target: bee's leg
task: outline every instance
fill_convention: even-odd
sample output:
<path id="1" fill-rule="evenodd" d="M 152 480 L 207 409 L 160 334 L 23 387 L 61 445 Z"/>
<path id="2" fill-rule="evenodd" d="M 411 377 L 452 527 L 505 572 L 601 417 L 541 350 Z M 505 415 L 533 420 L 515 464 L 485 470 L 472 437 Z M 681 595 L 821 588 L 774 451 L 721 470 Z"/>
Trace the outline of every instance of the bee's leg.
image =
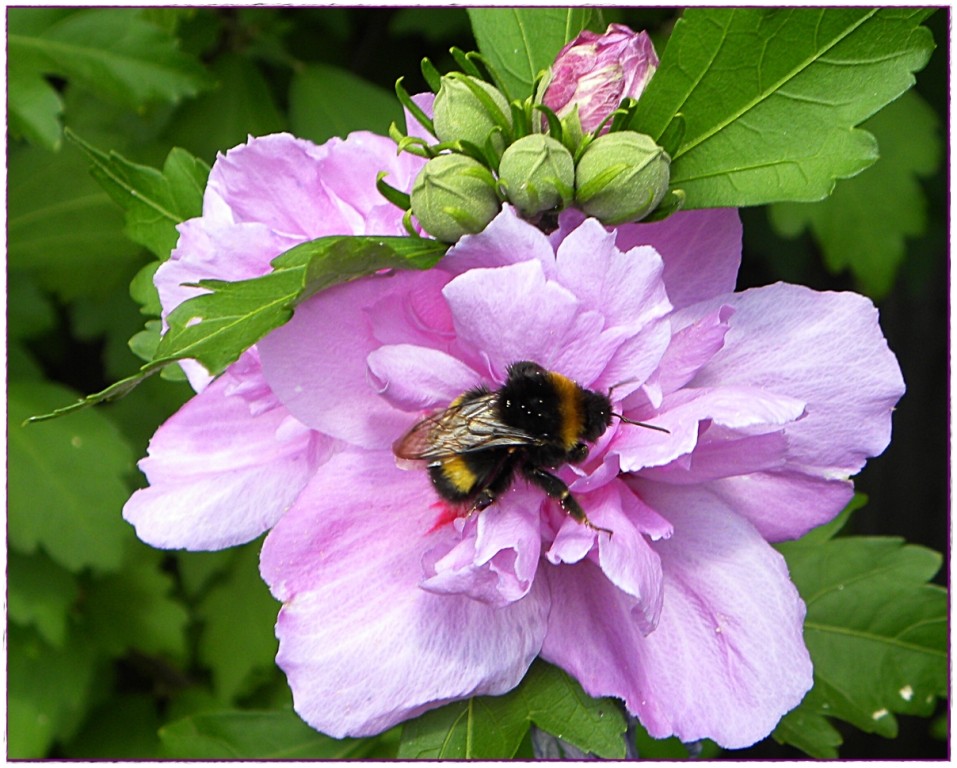
<path id="1" fill-rule="evenodd" d="M 513 448 L 503 452 L 490 466 L 486 467 L 481 481 L 472 490 L 473 500 L 469 507 L 469 515 L 483 510 L 493 504 L 498 497 L 511 483 L 515 466 L 514 453 Z"/>
<path id="2" fill-rule="evenodd" d="M 594 525 L 588 518 L 585 512 L 571 493 L 567 486 L 561 479 L 538 467 L 522 466 L 522 473 L 528 480 L 538 486 L 549 496 L 558 500 L 563 510 L 579 523 L 597 532 L 602 532 L 613 535 L 611 530 Z"/>

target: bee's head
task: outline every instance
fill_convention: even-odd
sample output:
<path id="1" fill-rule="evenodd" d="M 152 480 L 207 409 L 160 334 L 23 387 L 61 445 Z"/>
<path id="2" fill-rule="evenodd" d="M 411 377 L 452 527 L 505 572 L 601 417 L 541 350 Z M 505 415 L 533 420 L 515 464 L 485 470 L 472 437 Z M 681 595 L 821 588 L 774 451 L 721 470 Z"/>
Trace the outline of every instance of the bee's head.
<path id="1" fill-rule="evenodd" d="M 588 390 L 582 390 L 583 406 L 583 424 L 582 439 L 588 442 L 595 442 L 606 430 L 611 423 L 612 413 L 611 401 L 606 395 Z"/>

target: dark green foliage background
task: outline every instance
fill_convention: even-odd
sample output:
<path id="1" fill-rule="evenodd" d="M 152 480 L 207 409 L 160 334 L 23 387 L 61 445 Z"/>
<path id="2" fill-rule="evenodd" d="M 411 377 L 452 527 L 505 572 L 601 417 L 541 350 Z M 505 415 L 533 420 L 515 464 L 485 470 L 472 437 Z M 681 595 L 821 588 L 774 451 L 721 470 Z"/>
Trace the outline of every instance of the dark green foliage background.
<path id="1" fill-rule="evenodd" d="M 134 467 L 155 428 L 191 395 L 187 384 L 152 377 L 126 399 L 47 423 L 21 426 L 24 418 L 53 409 L 135 373 L 142 363 L 127 342 L 144 327 L 148 272 L 130 290 L 130 281 L 171 245 L 164 230 L 135 242 L 125 234 L 123 212 L 89 173 L 89 158 L 51 123 L 52 114 L 90 146 L 160 169 L 174 145 L 206 162 L 252 135 L 284 130 L 318 142 L 362 128 L 386 134 L 390 122 L 402 118 L 391 88 L 400 75 L 412 94 L 425 89 L 418 62 L 428 55 L 441 72 L 455 67 L 448 47 L 476 48 L 465 9 L 242 8 L 81 10 L 32 8 L 8 10 L 11 99 L 30 105 L 25 115 L 11 109 L 8 151 L 8 749 L 10 758 L 383 758 L 434 754 L 437 733 L 456 738 L 462 711 L 447 708 L 374 740 L 337 742 L 312 731 L 290 713 L 290 692 L 272 660 L 277 646 L 271 630 L 278 607 L 257 575 L 259 542 L 221 553 L 159 552 L 140 543 L 119 515 L 124 499 L 144 481 Z M 938 47 L 907 100 L 872 119 L 883 157 L 823 203 L 744 209 L 745 253 L 739 288 L 786 279 L 822 289 L 868 292 L 880 306 L 883 327 L 909 387 L 895 415 L 893 442 L 885 455 L 870 462 L 857 483 L 870 502 L 852 516 L 844 533 L 896 536 L 938 550 L 946 550 L 949 467 L 947 453 L 947 176 L 938 145 L 947 137 L 948 10 L 927 20 Z M 50 43 L 68 26 L 128 30 L 131 42 L 115 55 L 145 55 L 155 66 L 129 82 L 113 81 L 92 63 L 65 68 Z M 900 737 L 890 740 L 840 725 L 843 758 L 943 757 L 945 720 L 900 716 Z M 479 721 L 509 713 L 547 729 L 564 711 L 535 704 L 544 679 L 562 701 L 576 701 L 581 690 L 553 671 L 535 666 L 532 683 L 494 704 L 476 704 Z M 649 30 L 662 51 L 677 10 L 605 10 L 601 26 L 613 20 Z M 734 757 L 802 757 L 804 753 L 768 740 Z M 683 757 L 681 745 L 638 739 L 643 756 Z M 521 756 L 532 756 L 528 734 L 520 731 L 503 736 Z M 876 238 L 867 211 L 879 211 L 880 236 Z"/>

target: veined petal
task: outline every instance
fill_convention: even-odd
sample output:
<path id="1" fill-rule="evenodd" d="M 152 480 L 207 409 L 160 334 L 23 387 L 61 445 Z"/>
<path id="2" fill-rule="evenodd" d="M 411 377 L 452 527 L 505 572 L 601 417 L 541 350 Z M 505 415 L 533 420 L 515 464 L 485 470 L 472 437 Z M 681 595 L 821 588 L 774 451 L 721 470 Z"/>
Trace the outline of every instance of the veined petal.
<path id="1" fill-rule="evenodd" d="M 662 278 L 663 262 L 655 249 L 646 246 L 623 252 L 617 247 L 615 234 L 608 232 L 596 219 L 586 219 L 579 227 L 569 234 L 557 249 L 557 280 L 573 291 L 586 306 L 601 310 L 608 325 L 626 325 L 639 328 L 651 321 L 667 314 L 671 309 Z"/>
<path id="2" fill-rule="evenodd" d="M 474 269 L 453 279 L 443 290 L 452 313 L 462 357 L 478 370 L 488 367 L 495 380 L 503 382 L 508 365 L 519 360 L 532 360 L 548 369 L 558 371 L 584 385 L 590 384 L 603 370 L 606 362 L 622 342 L 623 335 L 614 329 L 605 332 L 603 319 L 599 313 L 582 306 L 572 292 L 555 282 L 548 280 L 540 263 L 534 260 L 497 268 Z"/>
<path id="3" fill-rule="evenodd" d="M 273 526 L 286 510 L 330 451 L 332 441 L 298 424 L 282 407 L 253 416 L 244 398 L 224 394 L 231 383 L 227 373 L 198 394 L 159 428 L 150 442 L 148 455 L 138 465 L 150 481 L 150 487 L 136 491 L 124 507 L 124 518 L 136 527 L 138 537 L 155 547 L 199 550 L 218 549 L 248 542 Z"/>
<path id="4" fill-rule="evenodd" d="M 479 378 L 475 371 L 445 352 L 409 344 L 383 345 L 368 355 L 368 366 L 377 392 L 397 408 L 408 411 L 424 410 L 447 406 L 454 398 L 476 385 Z"/>
<path id="5" fill-rule="evenodd" d="M 616 227 L 618 247 L 624 251 L 643 245 L 652 246 L 661 256 L 664 262 L 663 277 L 671 303 L 676 308 L 681 308 L 734 290 L 741 259 L 742 228 L 737 209 L 703 209 L 688 211 L 680 211 L 660 222 L 621 225 Z"/>
<path id="6" fill-rule="evenodd" d="M 620 455 L 621 469 L 625 472 L 635 472 L 646 467 L 660 467 L 680 457 L 689 456 L 699 441 L 703 428 L 714 425 L 750 435 L 763 434 L 788 425 L 801 417 L 806 405 L 800 400 L 760 389 L 741 387 L 722 387 L 718 388 L 683 389 L 666 398 L 653 420 L 654 424 L 668 430 L 667 434 L 644 428 L 618 429 L 614 443 L 609 449 Z M 642 420 L 642 414 L 633 414 L 626 410 L 628 417 Z M 758 459 L 758 468 L 767 467 L 763 456 Z"/>
<path id="7" fill-rule="evenodd" d="M 672 333 L 668 347 L 661 358 L 659 368 L 652 380 L 652 386 L 656 387 L 659 394 L 657 398 L 649 396 L 653 404 L 658 407 L 662 395 L 676 390 L 688 383 L 694 376 L 722 347 L 729 326 L 728 322 L 734 311 L 731 307 L 724 305 L 689 324 L 682 327 L 672 326 Z"/>
<path id="8" fill-rule="evenodd" d="M 218 156 L 210 175 L 206 194 L 213 190 L 228 204 L 237 222 L 263 222 L 277 232 L 303 241 L 325 234 L 349 232 L 346 221 L 342 219 L 320 179 L 319 164 L 342 139 L 333 139 L 322 147 L 284 132 L 255 138 Z"/>
<path id="9" fill-rule="evenodd" d="M 542 232 L 519 217 L 512 206 L 505 204 L 499 214 L 478 234 L 463 236 L 447 253 L 440 263 L 439 268 L 458 275 L 471 269 L 504 266 L 534 260 L 539 262 L 546 276 L 550 277 L 554 270 L 555 254 L 547 238 Z"/>
<path id="10" fill-rule="evenodd" d="M 318 475 L 268 537 L 262 551 L 261 572 L 275 595 L 285 603 L 276 628 L 281 645 L 277 661 L 290 679 L 296 711 L 314 727 L 335 737 L 371 735 L 450 700 L 476 695 L 503 693 L 517 684 L 540 649 L 549 607 L 548 593 L 536 579 L 525 598 L 503 607 L 492 607 L 462 595 L 435 594 L 421 589 L 423 553 L 442 533 L 428 533 L 434 517 L 427 478 L 396 469 L 390 452 L 349 449 L 331 459 L 327 471 Z"/>
<path id="11" fill-rule="evenodd" d="M 715 300 L 735 308 L 723 349 L 692 379 L 691 386 L 732 385 L 756 386 L 806 401 L 807 417 L 786 428 L 790 444 L 790 460 L 795 466 L 831 479 L 844 479 L 860 470 L 867 457 L 879 455 L 890 441 L 892 409 L 905 390 L 900 369 L 879 328 L 877 311 L 869 300 L 854 293 L 817 293 L 805 287 L 780 283 Z M 698 309 L 702 314 L 710 310 L 707 304 Z"/>
<path id="12" fill-rule="evenodd" d="M 388 292 L 401 293 L 416 284 L 416 274 L 403 272 L 388 276 L 372 276 L 330 288 L 300 304 L 291 320 L 261 340 L 258 347 L 266 380 L 285 406 L 302 422 L 315 429 L 354 444 L 370 447 L 386 447 L 409 426 L 408 416 L 392 407 L 385 399 L 378 397 L 367 367 L 367 356 L 380 345 L 373 336 L 365 309 Z"/>
<path id="13" fill-rule="evenodd" d="M 812 684 L 811 664 L 802 636 L 804 605 L 790 581 L 784 561 L 748 523 L 720 505 L 660 509 L 676 527 L 672 538 L 653 545 L 661 558 L 664 580 L 663 608 L 656 630 L 644 636 L 632 617 L 633 599 L 609 584 L 592 562 L 547 570 L 552 596 L 552 610 L 542 656 L 575 676 L 590 695 L 622 697 L 654 738 L 673 736 L 687 742 L 707 737 L 728 748 L 746 747 L 767 736 L 784 714 L 798 704 Z"/>
<path id="14" fill-rule="evenodd" d="M 646 633 L 654 630 L 661 612 L 663 594 L 661 564 L 659 557 L 643 534 L 639 507 L 642 503 L 621 483 L 614 483 L 589 496 L 589 516 L 596 525 L 614 531 L 614 536 L 598 535 L 598 562 L 605 575 L 612 584 L 635 600 L 631 610 L 631 615 L 640 631 Z M 604 496 L 603 504 L 592 500 L 594 496 Z"/>
<path id="15" fill-rule="evenodd" d="M 662 495 L 674 499 L 673 503 L 720 503 L 730 508 L 750 521 L 765 539 L 772 542 L 798 538 L 814 528 L 830 521 L 845 507 L 853 495 L 853 484 L 846 480 L 827 480 L 798 472 L 785 470 L 759 471 L 720 478 L 691 487 L 676 488 L 671 485 L 652 481 L 655 475 L 644 470 L 640 476 L 629 480 L 629 484 L 654 506 Z"/>

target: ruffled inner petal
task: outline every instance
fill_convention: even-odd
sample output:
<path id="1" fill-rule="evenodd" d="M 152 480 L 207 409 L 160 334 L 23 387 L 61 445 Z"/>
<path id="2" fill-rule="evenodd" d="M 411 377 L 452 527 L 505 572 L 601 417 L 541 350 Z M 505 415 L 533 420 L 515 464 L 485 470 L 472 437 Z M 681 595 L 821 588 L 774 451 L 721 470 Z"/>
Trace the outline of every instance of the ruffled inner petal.
<path id="1" fill-rule="evenodd" d="M 440 263 L 438 268 L 456 275 L 472 269 L 505 266 L 533 260 L 539 262 L 546 276 L 552 277 L 555 266 L 555 254 L 547 238 L 543 233 L 520 218 L 512 207 L 506 204 L 501 211 L 486 227 L 481 233 L 463 236 L 447 253 Z"/>
<path id="2" fill-rule="evenodd" d="M 492 380 L 503 381 L 508 365 L 519 360 L 531 360 L 550 370 L 554 370 L 587 386 L 601 374 L 607 361 L 622 343 L 623 335 L 620 329 L 605 329 L 604 319 L 599 312 L 583 307 L 570 291 L 557 283 L 546 279 L 545 272 L 538 261 L 527 261 L 503 267 L 472 270 L 453 279 L 443 290 L 450 308 L 457 334 L 457 354 L 478 370 L 489 369 Z"/>
<path id="3" fill-rule="evenodd" d="M 476 515 L 475 524 L 464 526 L 460 538 L 444 541 L 428 554 L 426 561 L 428 577 L 422 584 L 422 588 L 438 593 L 463 594 L 489 604 L 503 606 L 523 598 L 531 588 L 538 569 L 541 544 L 540 518 L 539 513 L 540 499 L 536 493 L 517 485 L 504 494 L 489 508 Z"/>
<path id="4" fill-rule="evenodd" d="M 384 293 L 401 293 L 415 285 L 417 276 L 411 273 L 398 273 L 391 276 L 373 276 L 333 287 L 300 304 L 291 320 L 262 339 L 258 345 L 266 380 L 285 406 L 302 422 L 315 429 L 353 444 L 369 447 L 388 447 L 408 426 L 408 416 L 378 396 L 367 366 L 368 355 L 380 345 L 370 331 L 366 307 L 381 299 Z"/>
<path id="5" fill-rule="evenodd" d="M 409 344 L 395 344 L 380 347 L 369 354 L 368 363 L 374 388 L 378 394 L 397 408 L 407 411 L 431 409 L 447 406 L 453 399 L 475 385 L 478 379 L 477 373 L 457 359 L 443 352 Z"/>
<path id="6" fill-rule="evenodd" d="M 597 536 L 599 565 L 610 582 L 623 592 L 634 598 L 631 614 L 640 633 L 649 633 L 655 628 L 661 611 L 663 591 L 660 559 L 643 535 L 638 501 L 626 487 L 619 483 L 614 483 L 589 497 L 589 516 L 596 525 L 614 531 L 612 536 L 601 534 Z M 604 496 L 603 503 L 594 503 L 592 496 Z"/>
<path id="7" fill-rule="evenodd" d="M 624 251 L 643 245 L 652 246 L 664 260 L 663 278 L 672 306 L 681 308 L 734 290 L 741 261 L 742 245 L 742 226 L 737 209 L 703 209 L 688 211 L 681 211 L 660 222 L 619 225 L 616 229 L 618 247 Z"/>
<path id="8" fill-rule="evenodd" d="M 421 589 L 423 554 L 444 534 L 430 531 L 433 520 L 431 489 L 426 476 L 396 469 L 390 452 L 348 449 L 331 460 L 326 471 L 317 475 L 265 542 L 260 570 L 276 596 L 285 602 L 277 626 L 280 648 L 277 660 L 289 679 L 296 710 L 312 727 L 336 737 L 372 735 L 445 702 L 470 696 L 500 694 L 515 687 L 540 649 L 550 602 L 547 592 L 536 578 L 525 598 L 497 608 L 463 595 L 437 594 Z"/>
<path id="9" fill-rule="evenodd" d="M 608 325 L 622 325 L 637 329 L 655 319 L 665 316 L 671 309 L 662 279 L 663 261 L 654 249 L 642 246 L 624 253 L 617 248 L 614 233 L 607 232 L 595 219 L 587 219 L 562 242 L 557 251 L 557 280 L 571 290 L 585 306 L 601 310 Z"/>
<path id="10" fill-rule="evenodd" d="M 727 440 L 727 429 L 736 432 L 733 437 L 754 436 L 774 431 L 797 420 L 804 414 L 805 404 L 793 398 L 758 389 L 741 387 L 723 387 L 710 389 L 683 389 L 666 398 L 657 414 L 650 418 L 626 409 L 626 415 L 639 421 L 647 421 L 668 430 L 668 434 L 645 428 L 618 429 L 612 450 L 620 455 L 622 471 L 633 472 L 649 467 L 659 467 L 679 458 L 689 456 L 712 424 L 726 429 L 721 433 Z M 765 457 L 757 456 L 757 468 L 766 467 Z"/>

